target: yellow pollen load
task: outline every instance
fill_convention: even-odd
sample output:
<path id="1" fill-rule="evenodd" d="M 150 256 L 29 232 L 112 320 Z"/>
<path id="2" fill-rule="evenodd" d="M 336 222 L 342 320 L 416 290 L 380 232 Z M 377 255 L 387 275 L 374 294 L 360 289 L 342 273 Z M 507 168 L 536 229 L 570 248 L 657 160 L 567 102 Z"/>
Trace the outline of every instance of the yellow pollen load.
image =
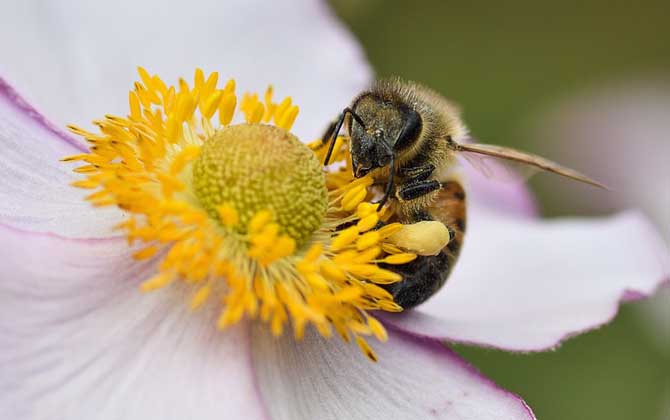
<path id="1" fill-rule="evenodd" d="M 182 78 L 174 87 L 139 67 L 139 79 L 129 93 L 129 114 L 125 117 L 109 115 L 94 122 L 100 132 L 94 133 L 76 126 L 67 127 L 89 143 L 89 152 L 62 159 L 82 163 L 74 171 L 84 177 L 72 185 L 92 191 L 86 198 L 95 206 L 117 206 L 129 216 L 116 227 L 125 233 L 129 244 L 135 248 L 133 258 L 155 262 L 155 273 L 139 285 L 141 292 L 156 292 L 180 281 L 192 291 L 186 306 L 194 311 L 207 305 L 221 305 L 217 326 L 224 329 L 246 317 L 266 323 L 273 334 L 280 335 L 289 324 L 299 340 L 310 323 L 324 338 L 332 336 L 333 330 L 347 342 L 353 339 L 368 358 L 376 362 L 376 355 L 364 337 L 371 336 L 386 342 L 386 330 L 370 311 L 402 311 L 383 286 L 402 279 L 385 265 L 406 264 L 417 256 L 386 240 L 401 228 L 401 224 L 388 222 L 391 215 L 377 211 L 370 189 L 372 178 L 353 179 L 346 137 L 337 138 L 333 162 L 340 161 L 340 169 L 324 171 L 321 167 L 326 149 L 320 140 L 305 146 L 289 133 L 299 111 L 289 97 L 274 103 L 272 86 L 262 96 L 244 93 L 239 101 L 234 80 L 219 84 L 218 72 L 207 75 L 197 68 L 192 86 Z M 286 154 L 292 164 L 280 160 Z M 234 119 L 243 119 L 243 124 L 233 124 Z M 255 150 L 257 157 L 246 159 Z"/>

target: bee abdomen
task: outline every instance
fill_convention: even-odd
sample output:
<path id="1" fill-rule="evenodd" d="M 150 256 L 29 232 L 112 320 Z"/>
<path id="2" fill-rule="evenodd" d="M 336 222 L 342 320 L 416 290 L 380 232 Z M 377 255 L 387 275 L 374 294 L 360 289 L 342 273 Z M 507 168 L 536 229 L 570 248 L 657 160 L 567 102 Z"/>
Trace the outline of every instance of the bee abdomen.
<path id="1" fill-rule="evenodd" d="M 444 182 L 434 202 L 426 212 L 422 212 L 421 220 L 438 220 L 446 225 L 450 232 L 451 240 L 440 253 L 434 256 L 421 256 L 407 264 L 384 267 L 403 275 L 403 280 L 385 287 L 393 295 L 395 302 L 407 310 L 424 302 L 438 291 L 446 282 L 457 260 L 461 248 L 466 225 L 466 214 L 465 193 L 459 182 L 453 180 Z"/>
<path id="2" fill-rule="evenodd" d="M 461 249 L 466 227 L 467 217 L 465 195 L 465 191 L 458 181 L 453 180 L 443 183 L 443 187 L 430 211 L 434 218 L 443 222 L 449 230 L 452 238 L 443 251 L 445 251 L 450 261 L 450 266 L 453 266 L 457 259 Z"/>
<path id="3" fill-rule="evenodd" d="M 437 292 L 446 281 L 449 275 L 451 267 L 451 260 L 443 250 L 440 253 L 434 256 L 421 256 L 409 263 L 401 265 L 384 267 L 402 275 L 403 280 L 385 287 L 393 296 L 395 302 L 405 309 L 409 309 L 422 303 Z"/>

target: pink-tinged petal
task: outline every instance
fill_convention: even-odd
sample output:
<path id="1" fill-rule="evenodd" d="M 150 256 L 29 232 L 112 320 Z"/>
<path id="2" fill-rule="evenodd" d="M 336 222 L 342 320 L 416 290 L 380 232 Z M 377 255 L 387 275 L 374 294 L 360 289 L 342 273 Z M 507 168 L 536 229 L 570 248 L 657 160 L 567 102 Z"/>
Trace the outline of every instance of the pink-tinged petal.
<path id="1" fill-rule="evenodd" d="M 461 163 L 463 168 L 469 205 L 486 208 L 501 212 L 511 216 L 524 217 L 534 217 L 538 215 L 538 208 L 533 195 L 522 178 L 514 174 L 506 173 L 504 167 L 492 162 L 487 162 L 488 167 L 495 171 L 500 172 L 499 176 L 492 175 L 487 176 L 464 159 Z"/>
<path id="2" fill-rule="evenodd" d="M 268 84 L 275 84 L 277 98 L 290 94 L 301 109 L 294 131 L 300 136 L 312 138 L 321 134 L 327 125 L 369 81 L 371 72 L 357 43 L 324 2 L 299 0 L 277 2 L 249 1 L 192 0 L 186 6 L 180 2 L 121 0 L 107 3 L 103 6 L 84 0 L 53 3 L 34 1 L 4 2 L 0 5 L 0 48 L 3 52 L 0 72 L 41 111 L 60 125 L 71 123 L 85 124 L 108 113 L 127 115 L 127 92 L 136 78 L 135 66 L 142 65 L 170 82 L 176 82 L 179 76 L 192 77 L 194 67 L 199 66 L 208 72 L 219 71 L 222 79 L 236 77 L 240 90 L 264 90 Z"/>
<path id="3" fill-rule="evenodd" d="M 3 418 L 27 420 L 66 419 L 129 420 L 166 419 L 261 419 L 266 418 L 254 381 L 250 357 L 248 328 L 243 324 L 222 334 L 214 326 L 215 312 L 189 313 L 184 298 L 172 288 L 146 295 L 139 292 L 138 283 L 152 273 L 152 262 L 133 263 L 127 245 L 120 239 L 84 240 L 63 239 L 52 235 L 28 233 L 5 227 L 0 227 L 0 337 L 0 410 Z"/>
<path id="4" fill-rule="evenodd" d="M 325 339 L 310 330 L 303 341 L 298 342 L 289 335 L 278 338 L 271 336 L 266 329 L 253 328 L 252 345 L 259 387 L 273 420 L 349 419 L 388 420 L 423 419 L 483 420 L 534 419 L 532 411 L 519 397 L 501 389 L 474 369 L 448 348 L 436 341 L 408 336 L 402 333 L 390 331 L 388 343 L 376 343 L 375 348 L 379 361 L 373 364 L 361 354 L 355 344 L 347 344 L 338 338 Z"/>
<path id="5" fill-rule="evenodd" d="M 69 185 L 75 178 L 72 173 L 72 166 L 58 161 L 65 156 L 81 153 L 82 147 L 73 139 L 49 123 L 18 95 L 4 80 L 0 78 L 0 180 L 0 222 L 28 230 L 52 232 L 69 236 L 96 237 L 112 235 L 111 227 L 121 219 L 121 212 L 114 209 L 94 211 L 89 203 L 83 197 L 90 192 L 75 188 Z"/>
<path id="6" fill-rule="evenodd" d="M 564 339 L 600 326 L 612 320 L 621 301 L 634 294 L 648 296 L 670 277 L 670 254 L 666 246 L 645 218 L 632 212 L 605 219 L 561 219 L 550 221 L 539 221 L 527 219 L 512 219 L 491 213 L 475 212 L 471 217 L 461 258 L 446 285 L 438 294 L 417 309 L 397 316 L 384 316 L 387 322 L 412 334 L 517 351 L 537 351 L 554 347 Z"/>
<path id="7" fill-rule="evenodd" d="M 16 91 L 4 78 L 0 77 L 0 97 L 3 106 L 2 110 L 3 114 L 12 115 L 27 120 L 26 122 L 32 123 L 40 127 L 35 130 L 41 129 L 50 134 L 53 135 L 54 139 L 65 143 L 60 145 L 62 149 L 56 149 L 61 153 L 79 153 L 88 150 L 82 143 L 59 127 L 54 124 L 41 114 Z M 45 153 L 49 153 L 51 149 L 58 148 L 58 144 L 50 147 L 46 147 Z"/>

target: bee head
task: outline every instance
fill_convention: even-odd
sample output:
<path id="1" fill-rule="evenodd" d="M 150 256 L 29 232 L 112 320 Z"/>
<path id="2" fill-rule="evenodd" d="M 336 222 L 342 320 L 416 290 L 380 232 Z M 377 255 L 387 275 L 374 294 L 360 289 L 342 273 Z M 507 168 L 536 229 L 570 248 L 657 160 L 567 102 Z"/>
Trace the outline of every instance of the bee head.
<path id="1" fill-rule="evenodd" d="M 386 99 L 372 93 L 358 97 L 352 108 L 352 116 L 349 122 L 349 129 L 351 136 L 350 149 L 355 178 L 361 177 L 375 169 L 384 167 L 390 164 L 392 158 L 402 152 L 415 142 L 421 130 L 421 117 L 406 104 Z"/>
<path id="2" fill-rule="evenodd" d="M 380 128 L 371 133 L 364 131 L 352 136 L 350 145 L 354 175 L 357 178 L 364 176 L 375 169 L 384 167 L 389 164 L 393 156 L 393 152 L 391 146 L 384 137 L 384 133 Z"/>

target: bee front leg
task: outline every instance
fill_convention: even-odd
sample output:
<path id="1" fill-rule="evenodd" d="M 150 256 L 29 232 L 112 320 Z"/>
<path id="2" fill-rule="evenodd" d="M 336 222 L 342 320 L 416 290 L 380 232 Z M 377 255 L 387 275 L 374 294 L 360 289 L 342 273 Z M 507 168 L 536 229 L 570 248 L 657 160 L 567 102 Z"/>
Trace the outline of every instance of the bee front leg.
<path id="1" fill-rule="evenodd" d="M 408 168 L 403 168 L 398 171 L 399 176 L 406 179 L 408 180 L 404 183 L 411 184 L 428 179 L 433 173 L 435 169 L 434 165 L 430 163 L 422 165 Z"/>
<path id="2" fill-rule="evenodd" d="M 399 172 L 399 175 L 404 178 L 403 184 L 396 189 L 396 197 L 401 200 L 406 201 L 415 199 L 440 189 L 441 185 L 438 181 L 429 179 L 435 170 L 435 166 L 430 163 L 422 165 L 402 168 Z"/>
<path id="3" fill-rule="evenodd" d="M 326 145 L 331 138 L 334 132 L 337 125 L 338 120 L 333 120 L 329 125 L 324 132 L 321 137 L 321 146 L 322 146 Z"/>
<path id="4" fill-rule="evenodd" d="M 415 199 L 436 191 L 442 188 L 442 184 L 436 180 L 424 180 L 416 182 L 405 184 L 399 187 L 396 194 L 400 200 L 407 201 Z"/>

